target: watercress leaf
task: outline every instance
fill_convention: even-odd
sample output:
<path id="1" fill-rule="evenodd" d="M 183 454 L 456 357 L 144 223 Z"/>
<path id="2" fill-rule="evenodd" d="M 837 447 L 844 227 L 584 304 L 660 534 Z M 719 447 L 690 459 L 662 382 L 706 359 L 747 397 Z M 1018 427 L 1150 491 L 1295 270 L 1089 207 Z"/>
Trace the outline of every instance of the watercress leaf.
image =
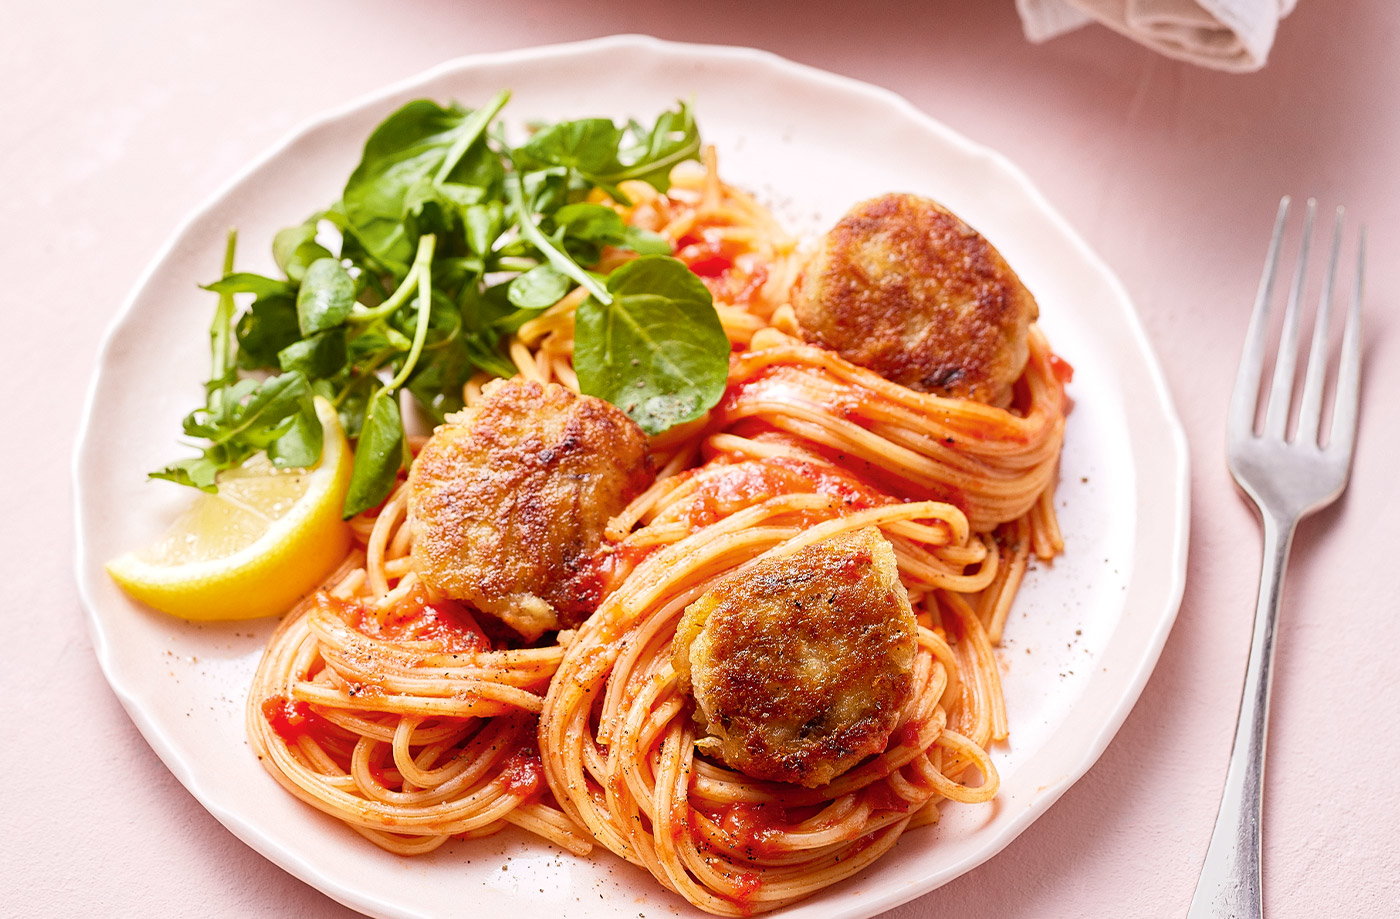
<path id="1" fill-rule="evenodd" d="M 236 362 L 238 368 L 246 370 L 277 367 L 277 353 L 300 337 L 300 331 L 296 316 L 295 301 L 291 296 L 279 296 L 258 300 L 239 318 L 236 328 L 238 347 Z"/>
<path id="2" fill-rule="evenodd" d="M 485 329 L 505 316 L 512 315 L 519 311 L 509 302 L 508 296 L 510 281 L 503 281 L 482 289 L 464 291 L 459 305 L 464 329 L 471 330 Z"/>
<path id="3" fill-rule="evenodd" d="M 630 249 L 641 255 L 669 255 L 674 251 L 670 240 L 659 234 L 628 224 L 624 229 L 623 239 L 617 244 Z"/>
<path id="4" fill-rule="evenodd" d="M 505 175 L 505 169 L 500 156 L 485 143 L 474 143 L 448 175 L 445 184 L 451 183 L 476 188 L 482 192 L 476 200 L 498 199 L 501 195 L 500 187 Z"/>
<path id="5" fill-rule="evenodd" d="M 549 166 L 562 166 L 587 174 L 607 171 L 617 166 L 616 153 L 623 133 L 610 119 L 589 118 L 556 123 L 538 131 L 524 144 L 513 152 L 516 160 L 529 170 Z"/>
<path id="6" fill-rule="evenodd" d="M 349 315 L 355 302 L 357 291 L 355 281 L 338 260 L 323 257 L 312 263 L 307 269 L 297 296 L 296 307 L 299 326 L 302 335 L 307 336 L 340 325 Z"/>
<path id="7" fill-rule="evenodd" d="M 549 214 L 569 203 L 571 187 L 569 179 L 569 171 L 562 166 L 526 172 L 522 178 L 527 206 L 534 213 Z M 510 215 L 511 219 L 518 223 L 523 220 L 530 219 L 531 215 L 517 212 Z"/>
<path id="8" fill-rule="evenodd" d="M 406 350 L 411 347 L 411 343 L 416 331 L 419 312 L 419 305 L 422 294 L 419 292 L 412 295 L 405 306 L 397 311 L 387 318 L 384 330 L 392 342 L 402 350 Z"/>
<path id="9" fill-rule="evenodd" d="M 480 201 L 484 194 L 482 188 L 450 182 L 439 183 L 431 177 L 424 177 L 412 186 L 406 194 L 404 208 L 404 221 L 408 236 L 414 239 L 427 234 L 433 234 L 442 241 L 466 237 L 457 229 L 462 226 L 464 210 Z M 439 251 L 448 251 L 444 245 Z"/>
<path id="10" fill-rule="evenodd" d="M 465 341 L 459 335 L 443 343 L 433 351 L 425 353 L 417 368 L 406 383 L 406 387 L 435 424 L 441 424 L 448 413 L 459 410 L 462 406 L 462 388 L 476 370 Z"/>
<path id="11" fill-rule="evenodd" d="M 294 288 L 286 281 L 247 272 L 230 273 L 219 280 L 207 285 L 202 285 L 202 288 L 219 294 L 231 294 L 252 293 L 259 298 L 289 294 Z"/>
<path id="12" fill-rule="evenodd" d="M 488 331 L 484 331 L 470 336 L 465 336 L 462 340 L 471 361 L 481 370 L 496 377 L 508 378 L 517 374 L 518 370 L 502 351 L 500 343 L 501 337 Z"/>
<path id="13" fill-rule="evenodd" d="M 258 380 L 251 378 L 241 378 L 227 385 L 226 389 L 233 404 L 239 404 L 258 390 L 264 384 Z"/>
<path id="14" fill-rule="evenodd" d="M 491 253 L 495 242 L 502 232 L 504 217 L 504 205 L 499 199 L 471 205 L 463 210 L 463 220 L 467 245 L 471 252 L 483 257 Z"/>
<path id="15" fill-rule="evenodd" d="M 205 407 L 200 407 L 187 414 L 182 421 L 182 431 L 186 436 L 193 437 L 211 439 L 219 433 L 220 425 L 212 413 Z"/>
<path id="16" fill-rule="evenodd" d="M 499 319 L 491 326 L 491 330 L 501 337 L 512 335 L 517 332 L 525 323 L 539 315 L 536 311 L 518 310 Z M 512 370 L 507 376 L 513 375 L 518 371 Z"/>
<path id="17" fill-rule="evenodd" d="M 504 93 L 487 106 L 474 112 L 455 105 L 445 108 L 427 100 L 417 100 L 404 105 L 380 124 L 366 142 L 361 161 L 345 185 L 341 205 L 346 221 L 360 245 L 382 263 L 403 273 L 415 248 L 404 222 L 406 196 L 421 180 L 458 181 L 468 177 L 480 182 L 481 159 L 468 157 L 473 145 L 480 144 L 486 127 L 505 101 Z"/>
<path id="18" fill-rule="evenodd" d="M 217 381 L 210 381 L 205 385 L 211 392 L 216 388 L 222 388 L 224 397 L 222 407 L 217 410 L 210 408 L 209 415 L 217 423 L 226 423 L 242 410 L 242 403 L 262 385 L 257 379 L 244 378 L 220 386 Z"/>
<path id="19" fill-rule="evenodd" d="M 629 132 L 629 141 L 618 154 L 619 168 L 613 171 L 592 175 L 592 179 L 602 185 L 615 185 L 626 180 L 642 180 L 663 192 L 668 188 L 671 170 L 680 162 L 697 157 L 701 148 L 701 140 L 693 114 L 687 102 L 680 102 L 676 110 L 663 112 L 657 119 L 650 131 L 643 134 L 635 129 Z"/>
<path id="20" fill-rule="evenodd" d="M 437 182 L 430 177 L 416 183 L 410 188 L 405 200 L 405 213 L 411 213 L 429 201 L 443 204 L 455 212 L 480 203 L 486 195 L 486 190 L 478 186 L 449 181 Z"/>
<path id="21" fill-rule="evenodd" d="M 429 348 L 438 347 L 442 342 L 458 336 L 462 325 L 462 314 L 455 302 L 438 289 L 435 278 L 433 295 L 428 316 L 429 330 L 426 341 Z"/>
<path id="22" fill-rule="evenodd" d="M 194 487 L 209 494 L 217 491 L 216 477 L 221 468 L 217 461 L 206 455 L 176 461 L 159 470 L 148 473 L 148 478 L 172 481 L 178 484 Z"/>
<path id="23" fill-rule="evenodd" d="M 366 286 L 378 293 L 381 299 L 401 283 L 408 271 L 408 263 L 389 263 L 371 253 L 355 234 L 352 229 L 347 228 L 342 235 L 340 255 L 343 261 L 351 263 L 361 268 L 361 280 Z"/>
<path id="24" fill-rule="evenodd" d="M 435 290 L 440 290 L 451 300 L 457 299 L 462 291 L 477 286 L 486 269 L 484 260 L 475 254 L 466 256 L 435 259 L 432 265 L 432 273 Z"/>
<path id="25" fill-rule="evenodd" d="M 295 371 L 267 378 L 251 393 L 246 403 L 219 435 L 214 438 L 215 442 L 227 444 L 236 439 L 257 449 L 265 449 L 269 443 L 282 435 L 293 423 L 302 401 L 310 399 L 310 388 L 305 377 L 301 373 Z"/>
<path id="26" fill-rule="evenodd" d="M 221 376 L 207 380 L 205 384 L 205 388 L 208 402 L 221 404 L 227 398 L 235 398 L 224 395 L 226 391 L 237 387 L 241 383 L 238 379 L 237 372 L 234 367 L 229 367 Z M 211 405 L 211 409 L 218 407 Z"/>
<path id="27" fill-rule="evenodd" d="M 277 358 L 282 371 L 299 371 L 312 380 L 327 378 L 335 375 L 345 366 L 347 359 L 346 331 L 344 327 L 336 327 L 294 342 L 278 352 Z"/>
<path id="28" fill-rule="evenodd" d="M 390 348 L 396 351 L 408 351 L 411 347 L 411 338 L 393 325 L 385 324 L 381 328 Z M 389 320 L 399 325 L 410 325 L 409 331 L 410 335 L 412 331 L 411 325 L 412 316 L 406 318 L 397 313 Z"/>
<path id="29" fill-rule="evenodd" d="M 509 302 L 517 308 L 527 310 L 543 310 L 555 304 L 573 288 L 574 282 L 552 265 L 542 264 L 519 275 L 509 284 L 508 293 Z"/>
<path id="30" fill-rule="evenodd" d="M 365 331 L 350 339 L 347 346 L 349 361 L 356 366 L 374 362 L 374 357 L 388 350 L 393 350 L 394 346 L 385 335 L 376 331 Z"/>
<path id="31" fill-rule="evenodd" d="M 300 400 L 285 431 L 267 444 L 266 451 L 269 459 L 279 468 L 303 468 L 313 466 L 319 459 L 323 448 L 324 431 L 317 414 L 310 388 Z"/>
<path id="32" fill-rule="evenodd" d="M 625 223 L 616 211 L 603 205 L 590 203 L 576 203 L 562 207 L 552 215 L 551 221 L 557 232 L 563 234 L 563 243 L 570 253 L 586 264 L 596 262 L 601 246 L 608 245 L 628 248 L 641 254 L 671 254 L 673 248 L 666 237 Z"/>
<path id="33" fill-rule="evenodd" d="M 273 258 L 289 280 L 300 283 L 309 265 L 318 259 L 333 257 L 332 253 L 316 240 L 321 214 L 315 214 L 304 223 L 282 229 L 275 234 L 272 245 Z"/>
<path id="34" fill-rule="evenodd" d="M 183 419 L 183 430 L 188 436 L 212 439 L 220 437 L 225 429 L 234 424 L 244 410 L 243 401 L 261 385 L 256 380 L 244 379 L 222 384 L 218 381 L 206 381 L 206 405 L 193 410 Z M 213 398 L 217 391 L 219 399 Z"/>
<path id="35" fill-rule="evenodd" d="M 583 265 L 596 264 L 601 257 L 603 247 L 621 240 L 623 236 L 623 223 L 620 216 L 611 209 L 598 204 L 586 203 L 568 204 L 547 217 L 543 228 L 554 227 L 548 236 L 576 262 Z"/>
<path id="36" fill-rule="evenodd" d="M 607 299 L 606 289 L 595 280 L 564 250 L 537 225 L 527 203 L 525 185 L 521 177 L 517 175 L 507 185 L 506 189 L 513 211 L 517 217 L 520 237 L 534 247 L 540 255 L 557 269 L 581 285 L 592 294 L 602 299 Z"/>
<path id="37" fill-rule="evenodd" d="M 574 364 L 582 391 L 606 399 L 619 407 L 651 435 L 700 416 L 717 402 L 725 389 L 730 347 L 706 286 L 679 261 L 666 255 L 642 256 L 614 270 L 606 282 L 613 301 L 608 305 L 591 296 L 577 310 Z"/>
<path id="38" fill-rule="evenodd" d="M 377 379 L 369 376 L 362 376 L 351 381 L 339 397 L 338 412 L 342 427 L 348 437 L 353 440 L 358 438 L 362 429 L 370 397 L 379 384 Z"/>
<path id="39" fill-rule="evenodd" d="M 397 474 L 404 461 L 404 432 L 396 398 L 382 388 L 370 398 L 356 449 L 351 479 L 342 512 L 344 517 L 348 518 L 378 505 L 387 497 L 396 482 Z"/>
<path id="40" fill-rule="evenodd" d="M 610 207 L 594 203 L 581 202 L 563 206 L 552 214 L 550 221 L 555 228 L 568 236 L 605 243 L 617 242 L 623 238 L 625 225 L 620 215 Z"/>
<path id="41" fill-rule="evenodd" d="M 294 255 L 298 247 L 305 243 L 315 241 L 318 215 L 313 215 L 302 223 L 282 228 L 273 235 L 272 252 L 275 263 L 292 281 L 299 278 L 293 278 L 291 267 Z M 302 265 L 303 273 L 306 266 Z"/>
<path id="42" fill-rule="evenodd" d="M 533 244 L 528 240 L 521 237 L 517 237 L 502 244 L 494 251 L 495 260 L 498 266 L 505 263 L 506 259 L 522 258 L 529 259 L 537 257 L 538 253 Z"/>
<path id="43" fill-rule="evenodd" d="M 416 100 L 400 108 L 379 125 L 366 142 L 361 161 L 350 177 L 343 193 L 341 205 L 350 229 L 366 250 L 387 263 L 406 267 L 414 251 L 403 223 L 405 201 L 410 189 L 422 180 L 432 178 L 439 170 L 461 129 L 466 113 L 456 105 L 444 109 L 429 100 Z"/>
<path id="44" fill-rule="evenodd" d="M 343 232 L 349 225 L 343 206 L 343 202 L 337 201 L 315 216 L 317 222 L 323 220 L 328 222 L 338 230 Z"/>
<path id="45" fill-rule="evenodd" d="M 311 381 L 311 389 L 313 396 L 324 399 L 329 402 L 334 402 L 339 386 L 344 384 L 345 373 L 340 375 L 333 379 L 320 379 Z"/>

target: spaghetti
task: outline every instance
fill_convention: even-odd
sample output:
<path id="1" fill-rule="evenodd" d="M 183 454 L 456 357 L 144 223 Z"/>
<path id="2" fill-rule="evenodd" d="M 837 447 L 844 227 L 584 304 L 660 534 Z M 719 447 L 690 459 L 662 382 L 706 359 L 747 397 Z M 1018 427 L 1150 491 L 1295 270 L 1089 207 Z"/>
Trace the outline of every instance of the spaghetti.
<path id="1" fill-rule="evenodd" d="M 589 852 L 592 843 L 548 800 L 534 735 L 543 692 L 563 653 L 558 644 L 535 648 L 496 649 L 464 606 L 428 595 L 409 568 L 404 489 L 401 485 L 372 521 L 356 520 L 363 546 L 321 590 L 288 615 L 270 641 L 250 690 L 246 727 L 255 750 L 274 777 L 296 797 L 341 820 L 382 848 L 404 855 L 427 853 L 452 837 L 483 837 L 513 823 L 579 855 Z"/>
<path id="2" fill-rule="evenodd" d="M 942 798 L 971 802 L 987 800 L 996 792 L 996 773 L 984 746 L 1004 735 L 1004 718 L 991 650 L 980 619 L 958 594 L 991 583 L 985 574 L 966 575 L 968 557 L 986 558 L 957 508 L 936 502 L 889 503 L 852 512 L 840 496 L 801 492 L 772 495 L 681 537 L 665 520 L 704 502 L 698 492 L 661 505 L 656 526 L 665 529 L 675 542 L 641 528 L 630 541 L 655 547 L 585 625 L 555 676 L 542 721 L 541 746 L 546 774 L 566 810 L 608 848 L 652 872 L 659 880 L 705 910 L 722 915 L 741 915 L 790 903 L 857 871 L 886 851 L 909 824 L 936 819 L 928 804 Z M 821 539 L 875 524 L 895 544 L 901 577 L 920 613 L 913 699 L 901 714 L 890 748 L 823 787 L 811 790 L 753 779 L 695 755 L 695 726 L 671 662 L 670 644 L 681 612 L 722 576 L 757 557 L 781 557 Z M 975 786 L 958 781 L 969 770 L 981 777 Z M 705 472 L 730 473 L 738 466 L 721 465 Z"/>
<path id="3" fill-rule="evenodd" d="M 1032 550 L 1052 554 L 1060 548 L 1042 479 L 1010 488 L 1031 469 L 1051 478 L 1062 424 L 1062 389 L 1038 340 L 1022 394 L 1029 400 L 1022 415 L 882 386 L 839 358 L 783 339 L 767 349 L 736 357 L 729 395 L 714 417 L 749 429 L 744 436 L 721 429 L 706 438 L 707 465 L 659 483 L 616 521 L 618 531 L 644 524 L 621 538 L 619 554 L 642 559 L 582 629 L 554 677 L 542 720 L 541 747 L 546 774 L 565 810 L 605 845 L 708 912 L 734 916 L 776 908 L 845 878 L 885 852 L 907 827 L 937 819 L 937 801 L 988 801 L 998 784 L 986 746 L 1008 735 L 993 647 Z M 884 752 L 818 790 L 758 781 L 697 754 L 691 709 L 671 661 L 670 645 L 683 610 L 725 576 L 758 558 L 784 557 L 817 540 L 875 524 L 894 546 L 899 572 L 919 619 L 915 689 Z M 881 488 L 893 482 L 908 491 L 940 480 L 925 471 L 939 463 L 988 466 L 982 477 L 964 471 L 959 504 L 982 509 L 992 528 L 978 528 L 960 506 L 944 501 L 901 501 Z M 954 431 L 966 453 L 941 450 L 932 457 L 900 445 L 900 424 L 934 444 L 944 430 Z M 839 424 L 825 424 L 832 410 L 810 408 L 831 394 L 834 380 L 842 384 Z M 754 399 L 748 383 L 782 379 L 783 398 Z M 756 375 L 753 367 L 780 369 L 782 374 Z"/>
<path id="4" fill-rule="evenodd" d="M 801 265 L 795 244 L 755 200 L 719 181 L 711 151 L 702 170 L 677 170 L 669 193 L 628 184 L 624 219 L 669 238 L 675 251 L 709 287 L 734 352 L 726 396 L 707 416 L 651 440 L 657 480 L 611 521 L 595 561 L 604 599 L 579 630 L 536 645 L 488 639 L 469 608 L 435 596 L 415 579 L 402 486 L 376 515 L 357 521 L 362 548 L 324 590 L 288 616 L 268 648 L 249 698 L 248 733 L 271 772 L 288 790 L 393 852 L 428 852 L 450 837 L 481 836 L 513 823 L 580 854 L 595 842 L 650 872 L 659 882 L 711 914 L 744 915 L 781 907 L 856 873 L 888 851 L 907 828 L 937 821 L 941 801 L 984 802 L 995 796 L 999 778 L 987 748 L 1009 734 L 994 650 L 1031 555 L 1049 560 L 1063 549 L 1051 502 L 1065 421 L 1067 369 L 1032 325 L 1028 361 L 1006 408 L 912 391 L 799 338 L 789 297 Z M 811 788 L 750 777 L 701 752 L 693 699 L 672 661 L 676 628 L 688 606 L 726 579 L 834 537 L 873 527 L 888 541 L 918 626 L 910 693 L 882 750 L 824 785 Z M 574 312 L 584 295 L 578 290 L 520 328 L 508 348 L 523 380 L 579 387 L 572 366 Z M 483 400 L 484 375 L 465 387 L 468 405 Z"/>
<path id="5" fill-rule="evenodd" d="M 744 915 L 781 907 L 856 873 L 890 848 L 906 828 L 936 820 L 939 801 L 989 801 L 999 784 L 987 747 L 1008 735 L 994 648 L 1031 554 L 1050 559 L 1063 548 L 1051 503 L 1065 416 L 1064 373 L 1038 330 L 1030 330 L 1028 365 L 1014 389 L 1011 409 L 914 392 L 796 338 L 791 308 L 765 297 L 755 311 L 766 324 L 736 336 L 728 392 L 690 449 L 705 465 L 662 479 L 613 521 L 619 585 L 582 628 L 553 678 L 540 727 L 545 773 L 563 808 L 599 841 L 702 909 L 721 915 Z M 914 689 L 883 752 L 816 790 L 753 778 L 699 753 L 693 703 L 671 659 L 677 625 L 689 604 L 758 559 L 788 557 L 804 546 L 874 524 L 889 539 L 919 624 Z M 716 241 L 742 217 L 696 203 L 683 234 L 708 221 Z M 747 252 L 749 263 L 785 259 L 779 247 Z M 720 300 L 737 287 L 731 286 L 711 286 Z"/>

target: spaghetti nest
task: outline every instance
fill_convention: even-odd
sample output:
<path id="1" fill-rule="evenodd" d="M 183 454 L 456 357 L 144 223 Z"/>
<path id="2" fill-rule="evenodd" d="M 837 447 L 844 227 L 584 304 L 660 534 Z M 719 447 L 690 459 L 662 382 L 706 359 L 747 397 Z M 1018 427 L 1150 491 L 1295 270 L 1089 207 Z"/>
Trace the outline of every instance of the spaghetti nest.
<path id="1" fill-rule="evenodd" d="M 402 488 L 377 512 L 356 521 L 361 547 L 325 589 L 289 615 L 268 647 L 249 698 L 248 734 L 268 769 L 289 791 L 395 853 L 428 852 L 450 837 L 481 836 L 513 823 L 576 853 L 595 842 L 648 871 L 662 884 L 711 914 L 742 915 L 779 908 L 858 872 L 891 848 L 906 829 L 937 820 L 941 801 L 984 802 L 995 796 L 999 778 L 987 748 L 1009 733 L 994 651 L 1031 556 L 1050 559 L 1063 549 L 1051 502 L 1065 421 L 1067 372 L 1034 325 L 1027 336 L 1029 358 L 1006 407 L 913 391 L 800 339 L 790 297 L 800 266 L 794 243 L 755 200 L 719 181 L 711 153 L 704 170 L 676 172 L 670 193 L 629 185 L 625 220 L 661 234 L 709 287 L 733 350 L 726 396 L 707 416 L 651 439 L 657 481 L 611 520 L 594 562 L 603 600 L 580 628 L 528 644 L 419 583 L 410 562 L 412 532 Z M 889 546 L 914 621 L 912 667 L 876 752 L 817 787 L 752 777 L 711 754 L 690 684 L 674 663 L 678 628 L 689 606 L 748 571 L 833 539 L 872 529 Z M 577 291 L 520 328 L 509 346 L 523 380 L 579 388 L 571 366 Z M 465 388 L 468 405 L 485 399 L 483 376 Z"/>
<path id="2" fill-rule="evenodd" d="M 998 777 L 986 748 L 1008 732 L 993 648 L 1032 551 L 1052 556 L 1061 546 L 1048 496 L 1063 427 L 1063 389 L 1038 335 L 1015 411 L 912 393 L 829 354 L 775 334 L 761 334 L 732 365 L 730 390 L 701 449 L 710 459 L 701 468 L 662 480 L 615 521 L 618 557 L 633 565 L 569 647 L 551 686 L 540 726 L 545 774 L 565 810 L 603 844 L 708 912 L 732 916 L 778 908 L 857 872 L 888 850 L 907 827 L 936 820 L 939 801 L 981 802 L 995 795 Z M 688 605 L 758 559 L 788 557 L 817 541 L 875 525 L 893 546 L 899 574 L 919 621 L 913 689 L 882 752 L 815 790 L 754 779 L 698 752 L 694 705 L 672 663 L 677 624 Z M 948 495 L 958 482 L 957 504 L 925 498 Z"/>
<path id="3" fill-rule="evenodd" d="M 546 774 L 566 811 L 607 848 L 650 871 L 658 880 L 707 911 L 730 916 L 777 908 L 852 874 L 884 854 L 908 825 L 937 818 L 930 805 L 941 799 L 982 802 L 996 794 L 997 775 L 984 746 L 1006 732 L 992 649 L 983 624 L 963 594 L 987 588 L 990 573 L 965 574 L 970 558 L 987 559 L 987 550 L 970 532 L 962 512 L 938 502 L 891 503 L 854 511 L 839 494 L 783 493 L 771 495 L 682 537 L 668 521 L 704 502 L 697 492 L 660 505 L 657 524 L 637 530 L 629 542 L 654 547 L 581 630 L 552 682 L 541 725 L 541 747 Z M 758 558 L 786 556 L 819 540 L 874 525 L 895 545 L 900 575 L 916 604 L 919 621 L 912 698 L 899 715 L 891 742 L 883 752 L 822 787 L 811 789 L 754 779 L 696 754 L 693 711 L 672 663 L 672 641 L 683 610 L 730 572 Z M 721 465 L 705 472 L 723 478 L 741 466 Z"/>
<path id="4" fill-rule="evenodd" d="M 294 796 L 344 822 L 382 848 L 407 856 L 431 851 L 451 837 L 482 837 L 513 823 L 579 855 L 589 852 L 592 843 L 551 803 L 536 750 L 536 727 L 545 689 L 563 654 L 560 645 L 503 649 L 487 637 L 469 610 L 453 601 L 430 597 L 409 568 L 410 531 L 404 524 L 406 496 L 401 486 L 375 516 L 355 520 L 361 547 L 323 589 L 288 615 L 272 638 L 251 686 L 247 716 L 248 737 L 270 773 Z"/>

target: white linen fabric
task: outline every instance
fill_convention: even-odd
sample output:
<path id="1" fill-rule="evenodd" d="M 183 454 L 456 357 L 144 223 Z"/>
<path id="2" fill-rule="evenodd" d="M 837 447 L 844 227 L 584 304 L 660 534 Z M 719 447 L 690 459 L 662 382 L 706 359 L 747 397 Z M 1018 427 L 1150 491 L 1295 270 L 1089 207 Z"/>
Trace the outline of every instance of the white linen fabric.
<path id="1" fill-rule="evenodd" d="M 1266 63 L 1280 20 L 1291 12 L 1298 0 L 1016 0 L 1027 39 L 1038 43 L 1096 20 L 1170 57 L 1221 70 L 1243 72 L 1258 70 Z"/>

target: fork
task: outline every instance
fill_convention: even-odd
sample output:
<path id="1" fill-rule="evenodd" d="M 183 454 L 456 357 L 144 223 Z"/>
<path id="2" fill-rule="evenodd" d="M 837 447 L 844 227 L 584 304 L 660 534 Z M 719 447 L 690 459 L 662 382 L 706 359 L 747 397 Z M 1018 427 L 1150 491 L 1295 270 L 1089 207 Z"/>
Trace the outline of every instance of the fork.
<path id="1" fill-rule="evenodd" d="M 1230 405 L 1227 426 L 1227 460 L 1234 479 L 1259 510 L 1263 532 L 1263 559 L 1252 639 L 1236 731 L 1219 812 L 1187 919 L 1259 919 L 1262 915 L 1261 866 L 1261 803 L 1274 639 L 1284 573 L 1297 523 L 1302 517 L 1333 502 L 1346 487 L 1354 447 L 1359 403 L 1360 361 L 1360 306 L 1364 265 L 1364 227 L 1359 236 L 1355 274 L 1342 339 L 1330 432 L 1323 446 L 1321 418 L 1329 352 L 1329 333 L 1344 214 L 1337 208 L 1330 253 L 1322 285 L 1294 433 L 1288 436 L 1299 347 L 1300 302 L 1303 298 L 1316 201 L 1309 200 L 1271 382 L 1265 397 L 1262 382 L 1281 241 L 1291 206 L 1287 196 L 1280 204 Z M 1256 434 L 1255 417 L 1263 408 L 1263 426 Z"/>

